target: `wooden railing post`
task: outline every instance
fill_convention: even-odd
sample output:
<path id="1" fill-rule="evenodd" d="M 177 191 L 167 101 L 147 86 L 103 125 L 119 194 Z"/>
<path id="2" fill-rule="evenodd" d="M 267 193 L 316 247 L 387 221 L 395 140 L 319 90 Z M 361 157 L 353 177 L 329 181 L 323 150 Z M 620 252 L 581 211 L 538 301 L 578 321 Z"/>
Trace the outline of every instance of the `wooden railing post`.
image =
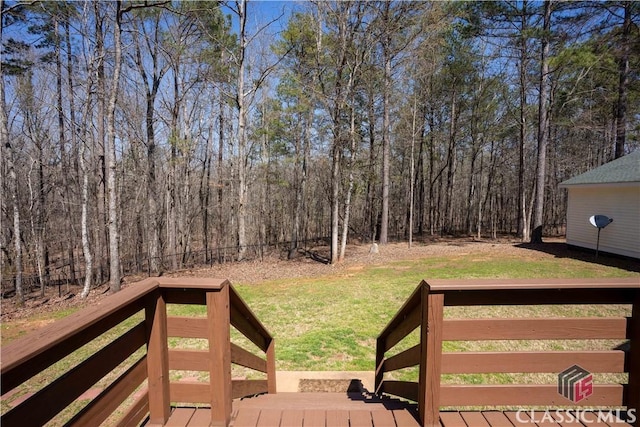
<path id="1" fill-rule="evenodd" d="M 628 410 L 634 409 L 636 419 L 633 425 L 640 426 L 640 420 L 637 419 L 640 417 L 640 291 L 636 290 L 632 310 L 632 315 L 629 327 L 630 329 L 630 351 L 628 356 L 629 366 L 628 373 L 629 371 L 627 400 L 626 405 Z"/>
<path id="2" fill-rule="evenodd" d="M 375 383 L 374 387 L 375 393 L 381 393 L 381 389 L 382 383 L 384 379 L 384 367 L 385 343 L 385 339 L 379 337 L 376 341 L 376 350 L 375 379 Z"/>
<path id="3" fill-rule="evenodd" d="M 275 340 L 272 338 L 269 343 L 266 353 L 267 371 L 267 383 L 268 393 L 273 394 L 277 393 L 276 380 L 276 373 Z"/>
<path id="4" fill-rule="evenodd" d="M 217 291 L 207 292 L 206 297 L 209 341 L 210 373 L 211 425 L 218 426 L 228 426 L 231 418 L 232 402 L 231 357 L 230 332 L 230 308 L 229 285 L 227 284 Z"/>
<path id="5" fill-rule="evenodd" d="M 421 353 L 419 377 L 419 395 L 418 406 L 420 418 L 424 427 L 440 426 L 439 419 L 440 387 L 442 348 L 442 339 L 443 317 L 444 293 L 430 294 L 428 284 L 423 284 L 422 291 L 422 316 L 420 337 L 421 343 Z"/>
<path id="6" fill-rule="evenodd" d="M 166 303 L 162 291 L 158 290 L 149 297 L 145 312 L 148 338 L 147 355 L 147 367 L 149 398 L 149 410 L 150 414 L 149 425 L 165 425 L 170 415 L 169 365 L 168 360 L 167 321 Z"/>

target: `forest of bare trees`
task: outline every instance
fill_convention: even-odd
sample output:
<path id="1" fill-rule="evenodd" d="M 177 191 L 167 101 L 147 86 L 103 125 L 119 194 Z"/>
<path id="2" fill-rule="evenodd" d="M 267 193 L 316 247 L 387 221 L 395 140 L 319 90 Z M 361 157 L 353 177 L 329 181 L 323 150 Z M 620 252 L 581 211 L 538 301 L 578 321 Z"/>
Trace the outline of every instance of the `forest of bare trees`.
<path id="1" fill-rule="evenodd" d="M 43 289 L 57 277 L 83 284 L 85 296 L 94 285 L 108 281 L 113 292 L 119 289 L 122 275 L 136 267 L 154 275 L 194 264 L 254 258 L 275 245 L 291 256 L 320 240 L 330 246 L 330 263 L 341 262 L 348 241 L 385 244 L 391 240 L 460 234 L 488 239 L 507 234 L 531 243 L 564 231 L 566 198 L 557 183 L 640 147 L 640 3 L 628 1 L 590 2 L 528 1 L 465 2 L 308 0 L 299 2 L 126 0 L 118 1 L 2 1 L 2 41 L 0 195 L 0 281 L 22 299 L 26 281 Z"/>

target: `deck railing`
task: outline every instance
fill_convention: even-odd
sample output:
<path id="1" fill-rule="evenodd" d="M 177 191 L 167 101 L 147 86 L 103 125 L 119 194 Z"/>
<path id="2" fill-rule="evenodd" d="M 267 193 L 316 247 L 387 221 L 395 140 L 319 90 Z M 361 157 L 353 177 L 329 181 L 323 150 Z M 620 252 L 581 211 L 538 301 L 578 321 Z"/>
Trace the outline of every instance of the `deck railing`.
<path id="1" fill-rule="evenodd" d="M 376 366 L 376 391 L 417 401 L 422 425 L 426 426 L 439 425 L 440 407 L 532 406 L 563 407 L 576 405 L 594 407 L 624 407 L 640 412 L 640 282 L 637 277 L 628 279 L 537 280 L 478 280 L 456 281 L 438 280 L 422 282 L 377 339 Z M 441 384 L 441 374 L 514 373 L 552 373 L 557 375 L 573 365 L 578 365 L 590 373 L 628 373 L 628 384 L 594 384 L 592 395 L 575 403 L 559 394 L 558 384 L 455 385 Z M 584 305 L 628 304 L 632 306 L 632 317 L 600 317 L 481 319 L 444 319 L 444 306 L 545 305 Z M 583 340 L 588 347 L 589 340 L 628 340 L 629 349 L 612 349 L 605 351 L 515 351 L 493 352 L 443 352 L 442 341 L 531 340 Z M 391 381 L 384 378 L 385 373 L 419 365 L 418 382 Z M 389 357 L 385 355 L 420 326 L 420 342 L 415 346 Z"/>
<path id="2" fill-rule="evenodd" d="M 71 405 L 84 393 L 109 374 L 117 370 L 125 371 L 112 381 L 89 403 L 71 417 L 67 425 L 99 425 L 118 410 L 123 414 L 114 424 L 119 426 L 139 424 L 148 417 L 148 425 L 162 425 L 168 420 L 172 402 L 211 406 L 211 424 L 216 425 L 229 425 L 233 398 L 276 390 L 274 340 L 233 288 L 228 281 L 216 279 L 186 279 L 154 278 L 133 284 L 94 307 L 84 309 L 7 345 L 2 348 L 1 392 L 3 396 L 59 361 L 93 340 L 112 330 L 108 343 L 77 365 L 68 367 L 61 376 L 42 387 L 34 394 L 2 415 L 0 422 L 3 426 L 43 425 Z M 206 317 L 174 317 L 167 314 L 167 304 L 186 304 L 206 306 Z M 205 339 L 209 347 L 205 350 L 169 348 L 168 341 L 172 337 Z M 231 364 L 240 365 L 266 374 L 265 380 L 231 380 Z M 170 370 L 209 372 L 209 382 L 170 381 Z M 261 357 L 231 342 L 231 325 L 247 338 L 267 357 Z M 113 331 L 122 331 L 122 325 L 128 326 L 113 339 Z"/>

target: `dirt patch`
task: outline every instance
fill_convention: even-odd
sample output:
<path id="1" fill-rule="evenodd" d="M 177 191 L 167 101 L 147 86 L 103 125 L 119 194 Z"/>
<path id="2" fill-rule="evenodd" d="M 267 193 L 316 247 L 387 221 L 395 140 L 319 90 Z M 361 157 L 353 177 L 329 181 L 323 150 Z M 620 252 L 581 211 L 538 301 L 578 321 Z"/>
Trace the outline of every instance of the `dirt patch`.
<path id="1" fill-rule="evenodd" d="M 231 264 L 215 265 L 210 268 L 195 269 L 188 272 L 180 272 L 168 275 L 173 277 L 186 275 L 200 277 L 218 277 L 227 278 L 233 283 L 253 284 L 283 278 L 313 277 L 348 273 L 362 270 L 368 266 L 384 265 L 394 261 L 411 260 L 432 256 L 461 256 L 473 253 L 492 255 L 498 254 L 507 255 L 523 254 L 523 249 L 516 247 L 517 242 L 509 240 L 493 241 L 479 241 L 472 239 L 443 239 L 424 243 L 414 243 L 413 247 L 409 248 L 407 243 L 395 243 L 379 246 L 379 252 L 375 254 L 370 253 L 370 244 L 352 245 L 347 246 L 345 261 L 335 265 L 329 265 L 316 261 L 312 255 L 292 260 L 287 260 L 276 257 L 269 257 L 262 261 L 254 261 Z M 327 246 L 309 249 L 309 253 L 317 253 L 324 257 L 328 250 Z"/>
<path id="2" fill-rule="evenodd" d="M 45 294 L 43 297 L 40 290 L 35 290 L 25 295 L 25 302 L 21 305 L 17 304 L 17 298 L 3 298 L 0 304 L 0 321 L 4 322 L 17 320 L 57 311 L 94 305 L 110 293 L 108 285 L 104 284 L 93 289 L 87 298 L 81 299 L 79 296 L 82 291 L 82 287 L 75 285 L 64 286 L 60 291 L 57 287 L 52 287 L 45 290 Z M 54 320 L 34 320 L 30 322 L 30 327 L 37 328 Z M 3 337 L 7 337 L 7 331 L 3 331 Z"/>

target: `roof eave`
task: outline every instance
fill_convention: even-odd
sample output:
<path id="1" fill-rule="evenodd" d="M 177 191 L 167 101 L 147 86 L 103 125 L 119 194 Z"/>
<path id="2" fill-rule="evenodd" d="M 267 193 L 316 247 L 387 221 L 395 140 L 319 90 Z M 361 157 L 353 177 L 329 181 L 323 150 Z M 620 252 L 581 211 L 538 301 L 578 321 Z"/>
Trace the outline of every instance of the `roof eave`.
<path id="1" fill-rule="evenodd" d="M 589 187 L 597 187 L 601 188 L 608 187 L 629 187 L 640 186 L 640 181 L 615 182 L 597 183 L 571 183 L 566 181 L 559 184 L 559 188 L 566 188 Z"/>

